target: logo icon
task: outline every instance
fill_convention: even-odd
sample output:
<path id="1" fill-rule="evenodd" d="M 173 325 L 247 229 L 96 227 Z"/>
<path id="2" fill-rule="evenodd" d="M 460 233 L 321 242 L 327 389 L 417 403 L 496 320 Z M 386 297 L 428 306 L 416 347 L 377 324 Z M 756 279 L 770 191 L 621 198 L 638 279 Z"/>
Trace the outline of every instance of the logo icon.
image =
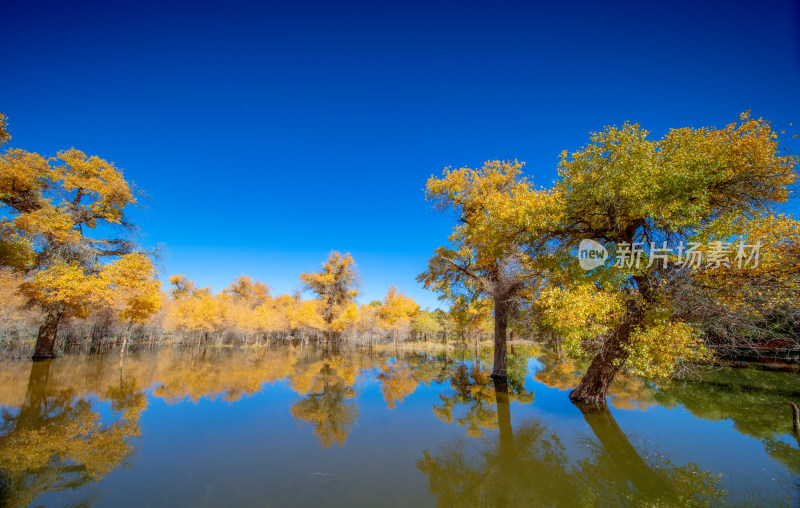
<path id="1" fill-rule="evenodd" d="M 578 249 L 578 258 L 580 267 L 584 270 L 591 270 L 600 266 L 608 259 L 609 255 L 607 249 L 601 244 L 594 240 L 588 239 L 583 239 L 580 243 Z"/>

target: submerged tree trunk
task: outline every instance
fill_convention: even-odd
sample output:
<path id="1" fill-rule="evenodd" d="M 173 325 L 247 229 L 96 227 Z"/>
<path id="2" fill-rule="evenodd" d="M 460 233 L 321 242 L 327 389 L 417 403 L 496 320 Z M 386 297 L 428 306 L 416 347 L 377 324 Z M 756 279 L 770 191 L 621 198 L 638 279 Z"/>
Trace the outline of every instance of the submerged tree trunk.
<path id="1" fill-rule="evenodd" d="M 613 339 L 610 343 L 605 346 L 603 351 L 595 357 L 577 387 L 569 393 L 569 398 L 574 402 L 580 402 L 594 404 L 605 404 L 609 388 L 621 366 L 622 362 L 627 358 L 628 353 L 617 339 Z"/>
<path id="2" fill-rule="evenodd" d="M 629 354 L 625 347 L 634 328 L 641 322 L 644 312 L 643 306 L 638 302 L 629 302 L 625 317 L 609 335 L 602 349 L 592 361 L 587 371 L 582 378 L 578 387 L 570 392 L 569 397 L 573 402 L 577 402 L 593 404 L 605 404 L 609 388 Z"/>
<path id="3" fill-rule="evenodd" d="M 503 379 L 507 378 L 506 342 L 507 326 L 509 307 L 509 303 L 500 299 L 496 299 L 494 309 L 494 363 L 491 377 L 497 379 Z"/>
<path id="4" fill-rule="evenodd" d="M 55 347 L 57 335 L 58 325 L 61 315 L 56 312 L 48 312 L 44 322 L 39 329 L 35 350 L 32 359 L 35 360 L 41 360 L 55 358 Z"/>
<path id="5" fill-rule="evenodd" d="M 90 345 L 90 354 L 99 354 L 102 350 L 102 345 L 103 333 L 101 329 L 96 323 L 92 330 L 91 340 Z"/>
<path id="6" fill-rule="evenodd" d="M 110 335 L 109 333 L 113 320 L 113 311 L 109 310 L 99 312 L 92 329 L 90 350 L 90 354 L 98 354 L 102 352 L 104 339 Z"/>

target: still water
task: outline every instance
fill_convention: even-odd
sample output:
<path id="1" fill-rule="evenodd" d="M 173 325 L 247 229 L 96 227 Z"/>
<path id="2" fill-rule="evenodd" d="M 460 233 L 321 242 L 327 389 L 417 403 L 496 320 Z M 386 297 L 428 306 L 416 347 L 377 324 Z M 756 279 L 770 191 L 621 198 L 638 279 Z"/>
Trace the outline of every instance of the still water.
<path id="1" fill-rule="evenodd" d="M 716 505 L 735 506 L 797 506 L 800 499 L 800 444 L 792 432 L 789 401 L 800 402 L 800 379 L 797 374 L 738 369 L 706 372 L 701 382 L 676 381 L 659 384 L 627 376 L 616 381 L 608 411 L 580 408 L 569 402 L 566 391 L 576 383 L 578 366 L 534 346 L 512 346 L 508 384 L 490 380 L 491 350 L 310 347 L 163 350 L 61 358 L 50 362 L 4 361 L 0 364 L 0 506 L 654 506 Z"/>

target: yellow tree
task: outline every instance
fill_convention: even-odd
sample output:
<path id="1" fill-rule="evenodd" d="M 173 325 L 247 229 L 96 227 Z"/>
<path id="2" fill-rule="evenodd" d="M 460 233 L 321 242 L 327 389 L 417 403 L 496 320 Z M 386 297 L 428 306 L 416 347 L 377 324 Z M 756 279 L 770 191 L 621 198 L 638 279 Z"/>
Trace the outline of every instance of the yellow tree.
<path id="1" fill-rule="evenodd" d="M 788 199 L 790 185 L 796 181 L 796 158 L 780 153 L 777 139 L 768 122 L 743 114 L 738 121 L 721 128 L 675 128 L 659 140 L 649 140 L 647 131 L 636 125 L 626 124 L 593 134 L 590 143 L 572 154 L 563 153 L 559 166 L 559 179 L 551 191 L 519 200 L 519 224 L 527 230 L 531 244 L 547 243 L 551 252 L 539 260 L 547 274 L 548 287 L 538 295 L 552 326 L 564 337 L 567 351 L 592 361 L 570 398 L 575 402 L 604 403 L 610 384 L 622 367 L 652 375 L 669 374 L 683 362 L 701 359 L 709 354 L 697 329 L 697 311 L 710 300 L 726 306 L 726 300 L 742 303 L 741 288 L 748 285 L 763 302 L 785 302 L 800 297 L 800 283 L 790 275 L 800 269 L 797 260 L 765 247 L 758 270 L 752 262 L 737 263 L 738 244 L 749 257 L 756 251 L 763 231 L 757 226 L 769 218 L 773 206 Z M 610 253 L 610 261 L 591 270 L 581 270 L 573 254 L 582 240 L 593 239 Z M 781 245 L 793 246 L 800 242 L 796 220 L 783 220 Z M 770 291 L 757 291 L 757 280 L 771 279 Z M 740 268 L 740 284 L 730 284 Z"/>
<path id="2" fill-rule="evenodd" d="M 393 337 L 396 337 L 397 333 L 409 330 L 412 320 L 415 319 L 419 312 L 419 306 L 412 298 L 405 296 L 403 292 L 399 292 L 393 285 L 388 291 L 383 303 L 378 309 L 378 315 L 384 327 L 392 331 Z"/>
<path id="3" fill-rule="evenodd" d="M 288 317 L 283 306 L 273 299 L 260 305 L 255 310 L 255 325 L 258 330 L 262 332 L 271 333 L 281 331 L 286 331 L 288 328 Z"/>
<path id="4" fill-rule="evenodd" d="M 177 330 L 198 333 L 207 336 L 218 329 L 224 320 L 220 301 L 211 292 L 210 288 L 198 289 L 193 281 L 187 280 L 185 275 L 172 275 L 169 282 L 173 286 L 170 293 L 174 300 L 170 313 L 169 326 Z"/>
<path id="5" fill-rule="evenodd" d="M 92 310 L 99 307 L 110 299 L 109 288 L 99 273 L 87 273 L 85 268 L 76 263 L 59 262 L 36 272 L 20 285 L 20 293 L 43 308 L 46 314 L 45 322 L 40 327 L 33 359 L 42 359 L 56 356 L 54 351 L 58 324 L 62 318 L 69 316 L 86 318 Z"/>
<path id="6" fill-rule="evenodd" d="M 276 298 L 276 307 L 285 318 L 288 330 L 293 334 L 299 332 L 306 333 L 312 330 L 323 330 L 325 326 L 319 311 L 319 301 L 315 299 L 309 300 L 302 300 L 299 294 L 294 295 L 282 295 Z"/>
<path id="7" fill-rule="evenodd" d="M 382 303 L 378 300 L 376 304 L 363 304 L 358 307 L 358 316 L 354 325 L 357 332 L 363 335 L 369 335 L 371 341 L 371 339 L 373 334 L 378 332 L 379 328 L 379 321 L 378 312 Z"/>
<path id="8" fill-rule="evenodd" d="M 353 259 L 348 252 L 344 255 L 332 250 L 321 271 L 314 273 L 302 273 L 300 279 L 306 290 L 310 290 L 318 296 L 320 315 L 325 325 L 325 341 L 327 342 L 332 334 L 340 331 L 350 322 L 354 321 L 357 316 L 357 308 L 354 299 L 358 294 L 357 286 L 358 278 Z"/>
<path id="9" fill-rule="evenodd" d="M 412 323 L 412 329 L 419 335 L 423 337 L 426 341 L 429 334 L 435 339 L 438 333 L 439 333 L 444 329 L 436 318 L 435 313 L 428 310 L 421 310 Z"/>
<path id="10" fill-rule="evenodd" d="M 234 329 L 238 329 L 248 335 L 267 328 L 266 324 L 272 324 L 273 316 L 267 310 L 271 308 L 269 304 L 270 300 L 269 287 L 259 281 L 253 281 L 250 277 L 240 276 L 227 288 L 223 290 L 223 294 L 230 299 L 227 316 L 229 320 L 229 326 Z"/>
<path id="11" fill-rule="evenodd" d="M 270 290 L 268 286 L 260 281 L 253 281 L 251 277 L 242 275 L 236 278 L 232 284 L 227 288 L 223 290 L 223 293 L 231 295 L 234 299 L 246 302 L 249 306 L 254 307 L 264 303 L 270 299 Z"/>
<path id="12" fill-rule="evenodd" d="M 426 189 L 427 199 L 434 202 L 440 209 L 454 209 L 458 215 L 458 224 L 449 238 L 451 247 L 440 247 L 429 261 L 428 269 L 417 278 L 424 286 L 440 293 L 446 299 L 456 300 L 460 296 L 475 300 L 480 296 L 492 298 L 494 317 L 494 363 L 492 378 L 506 378 L 506 340 L 509 317 L 513 310 L 520 292 L 532 279 L 528 269 L 528 256 L 519 241 L 519 227 L 500 212 L 506 212 L 517 196 L 527 196 L 530 191 L 527 181 L 520 177 L 522 164 L 515 161 L 487 161 L 480 170 L 464 167 L 457 170 L 446 169 L 440 178 L 430 177 Z"/>
<path id="13" fill-rule="evenodd" d="M 4 144 L 11 137 L 6 130 L 7 126 L 7 121 L 6 116 L 2 113 L 0 113 L 0 145 Z"/>
<path id="14" fill-rule="evenodd" d="M 98 301 L 101 272 L 105 259 L 114 259 L 132 252 L 135 246 L 126 238 L 109 235 L 109 231 L 133 229 L 123 214 L 128 206 L 135 204 L 136 200 L 121 170 L 109 162 L 74 149 L 63 151 L 50 159 L 19 149 L 8 149 L 0 158 L 0 210 L 5 215 L 0 226 L 3 245 L 16 244 L 17 259 L 29 246 L 31 283 L 25 293 L 43 309 L 44 321 L 39 331 L 34 359 L 53 358 L 59 320 L 67 316 L 86 314 L 86 304 Z M 42 285 L 48 282 L 56 285 L 47 287 Z"/>
<path id="15" fill-rule="evenodd" d="M 157 271 L 149 259 L 141 253 L 131 253 L 122 256 L 115 262 L 103 267 L 99 277 L 105 284 L 112 305 L 121 321 L 128 323 L 129 332 L 123 339 L 122 351 L 124 351 L 130 334 L 130 328 L 135 323 L 144 323 L 161 308 L 162 304 L 161 284 L 157 277 Z"/>
<path id="16" fill-rule="evenodd" d="M 131 253 L 120 257 L 116 262 L 106 265 L 101 272 L 101 277 L 112 294 L 119 318 L 130 323 L 145 323 L 148 318 L 159 310 L 162 304 L 161 284 L 157 277 L 157 271 L 150 260 L 143 253 Z"/>
<path id="17" fill-rule="evenodd" d="M 471 295 L 465 294 L 456 296 L 452 302 L 448 314 L 453 325 L 456 333 L 462 336 L 477 337 L 482 333 L 491 332 L 493 321 L 492 310 L 494 306 L 492 300 L 488 298 L 482 298 L 477 295 Z"/>

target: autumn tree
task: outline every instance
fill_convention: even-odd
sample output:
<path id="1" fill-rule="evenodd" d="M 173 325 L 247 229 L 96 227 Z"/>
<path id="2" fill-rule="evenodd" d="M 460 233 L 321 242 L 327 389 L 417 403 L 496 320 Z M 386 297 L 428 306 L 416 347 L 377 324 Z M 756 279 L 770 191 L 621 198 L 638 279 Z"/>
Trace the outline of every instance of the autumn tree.
<path id="1" fill-rule="evenodd" d="M 452 296 L 447 316 L 448 320 L 452 326 L 453 332 L 462 338 L 473 337 L 477 340 L 482 333 L 491 333 L 494 323 L 493 312 L 494 304 L 491 298 L 481 297 L 479 293 L 465 293 Z"/>
<path id="2" fill-rule="evenodd" d="M 21 235 L 17 228 L 14 227 L 14 223 L 3 216 L 0 220 L 0 266 L 5 267 L 19 271 L 23 271 L 30 268 L 34 262 L 34 254 L 33 245 L 30 239 Z M 0 112 L 0 146 L 6 144 L 11 137 L 6 130 L 7 124 L 5 115 Z M 0 192 L 10 198 L 15 194 L 13 187 L 13 182 L 6 181 L 1 183 Z"/>
<path id="3" fill-rule="evenodd" d="M 210 287 L 198 288 L 194 282 L 190 280 L 184 275 L 172 275 L 169 280 L 172 286 L 170 293 L 173 299 L 170 315 L 169 327 L 184 332 L 196 333 L 207 338 L 209 334 L 217 330 L 223 322 L 223 317 L 220 307 L 220 302 L 212 293 Z"/>
<path id="4" fill-rule="evenodd" d="M 230 284 L 222 293 L 232 296 L 235 300 L 246 302 L 249 307 L 255 307 L 268 301 L 270 297 L 270 290 L 268 286 L 260 281 L 253 281 L 251 277 L 243 275 L 235 278 L 234 282 Z"/>
<path id="5" fill-rule="evenodd" d="M 244 275 L 239 277 L 227 288 L 222 291 L 228 305 L 228 310 L 226 314 L 230 327 L 250 335 L 259 331 L 272 331 L 279 319 L 275 314 L 275 309 L 271 302 L 268 286 L 260 281 L 254 281 L 249 277 Z"/>
<path id="6" fill-rule="evenodd" d="M 162 304 L 161 284 L 157 277 L 157 272 L 151 262 L 144 254 L 136 252 L 121 256 L 116 262 L 105 266 L 101 269 L 100 276 L 105 287 L 110 293 L 110 299 L 120 320 L 130 324 L 147 322 L 148 318 L 159 310 Z"/>
<path id="7" fill-rule="evenodd" d="M 650 375 L 668 375 L 684 363 L 707 358 L 709 353 L 699 332 L 697 311 L 710 301 L 720 306 L 741 308 L 756 299 L 768 306 L 799 298 L 798 263 L 791 255 L 800 240 L 800 229 L 791 217 L 778 218 L 772 214 L 773 206 L 788 199 L 790 185 L 796 181 L 795 158 L 780 152 L 777 137 L 768 122 L 743 114 L 739 120 L 721 128 L 675 128 L 658 140 L 648 139 L 648 131 L 630 123 L 593 134 L 589 144 L 571 154 L 563 153 L 559 165 L 559 178 L 552 189 L 520 202 L 518 215 L 531 243 L 549 245 L 549 254 L 538 259 L 547 275 L 547 285 L 536 300 L 548 309 L 545 317 L 561 336 L 567 352 L 591 359 L 589 367 L 570 397 L 575 402 L 603 403 L 614 378 L 622 368 Z M 591 270 L 581 270 L 573 254 L 583 239 L 593 239 L 606 249 L 613 261 Z M 781 239 L 769 247 L 763 226 L 780 231 Z M 749 258 L 760 241 L 763 247 L 759 264 Z"/>
<path id="8" fill-rule="evenodd" d="M 493 304 L 495 357 L 492 377 L 506 378 L 506 342 L 509 317 L 518 301 L 519 292 L 534 279 L 528 268 L 529 255 L 524 245 L 519 242 L 519 228 L 504 215 L 518 196 L 527 196 L 530 190 L 527 181 L 520 177 L 522 164 L 515 161 L 487 161 L 481 169 L 461 168 L 457 170 L 446 169 L 440 178 L 432 177 L 427 181 L 426 196 L 440 209 L 453 209 L 458 217 L 458 224 L 449 238 L 451 246 L 438 248 L 428 264 L 428 269 L 417 278 L 425 287 L 438 292 L 445 298 L 454 299 L 460 295 L 480 295 L 491 298 Z"/>
<path id="9" fill-rule="evenodd" d="M 412 320 L 416 318 L 419 312 L 419 305 L 415 302 L 413 298 L 408 297 L 401 291 L 399 292 L 393 285 L 388 291 L 382 305 L 377 308 L 378 315 L 384 327 L 391 331 L 394 338 L 396 338 L 399 332 L 408 331 L 411 326 Z"/>
<path id="10" fill-rule="evenodd" d="M 29 275 L 21 290 L 43 310 L 44 321 L 39 330 L 34 359 L 53 358 L 59 322 L 69 316 L 85 317 L 93 307 L 107 300 L 111 290 L 101 273 L 108 264 L 119 261 L 136 250 L 135 245 L 123 235 L 116 235 L 114 231 L 131 232 L 134 226 L 124 217 L 125 210 L 136 203 L 136 199 L 121 170 L 109 162 L 74 149 L 59 152 L 56 157 L 48 158 L 19 149 L 9 149 L 0 158 L 0 207 L 6 216 L 0 222 L 2 262 L 14 265 L 26 264 L 25 269 Z M 123 262 L 123 266 L 133 267 L 142 263 Z M 121 268 L 110 269 L 119 279 Z"/>
<path id="11" fill-rule="evenodd" d="M 358 278 L 352 256 L 348 252 L 344 255 L 332 250 L 321 271 L 313 273 L 302 273 L 300 279 L 306 289 L 316 294 L 320 302 L 319 312 L 325 325 L 325 342 L 329 340 L 332 334 L 342 331 L 346 325 L 354 321 L 357 316 L 357 306 L 353 299 L 358 295 Z"/>
<path id="12" fill-rule="evenodd" d="M 442 325 L 438 321 L 434 312 L 427 310 L 421 310 L 412 324 L 412 330 L 426 341 L 429 335 L 435 339 L 436 337 L 443 329 Z"/>
<path id="13" fill-rule="evenodd" d="M 0 145 L 5 144 L 11 136 L 7 131 L 7 121 L 6 116 L 2 113 L 0 113 Z"/>

